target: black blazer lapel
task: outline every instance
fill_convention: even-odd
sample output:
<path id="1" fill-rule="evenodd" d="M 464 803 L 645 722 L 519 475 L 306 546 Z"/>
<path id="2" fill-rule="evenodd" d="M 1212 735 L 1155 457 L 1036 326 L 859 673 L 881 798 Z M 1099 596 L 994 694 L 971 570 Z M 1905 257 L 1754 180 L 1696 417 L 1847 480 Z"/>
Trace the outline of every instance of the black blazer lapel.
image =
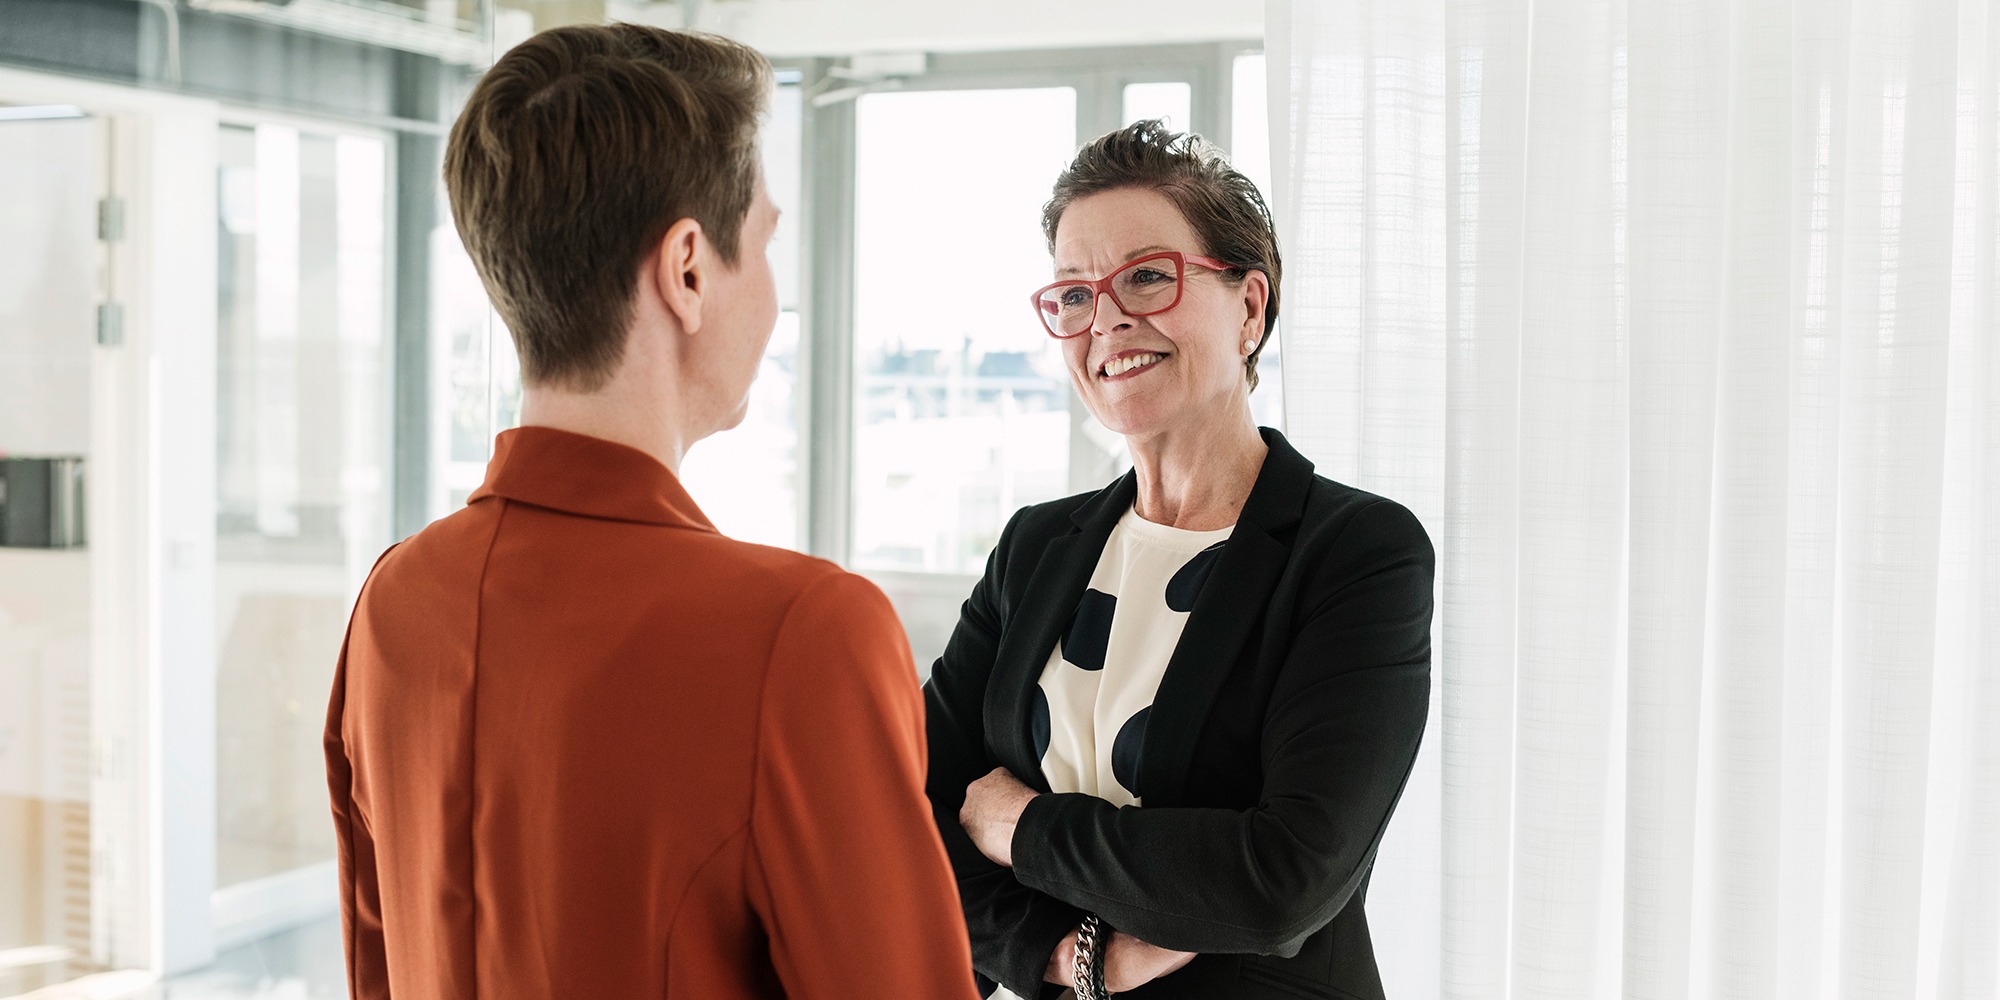
<path id="1" fill-rule="evenodd" d="M 1146 806 L 1175 806 L 1183 800 L 1185 781 L 1199 737 L 1217 694 L 1261 615 L 1290 556 L 1290 543 L 1278 539 L 1301 519 L 1314 467 L 1274 430 L 1261 429 L 1270 452 L 1210 578 L 1196 601 L 1158 690 L 1146 728 L 1141 756 L 1138 791 Z"/>
<path id="2" fill-rule="evenodd" d="M 1130 472 L 1079 506 L 1071 515 L 1073 531 L 1048 540 L 999 643 L 984 705 L 984 723 L 991 751 L 1018 779 L 1041 792 L 1050 791 L 1033 748 L 1029 728 L 1032 695 L 1054 645 L 1073 616 L 1115 524 L 1132 503 L 1137 488 L 1134 475 Z M 1034 544 L 1025 538 L 1015 544 Z"/>

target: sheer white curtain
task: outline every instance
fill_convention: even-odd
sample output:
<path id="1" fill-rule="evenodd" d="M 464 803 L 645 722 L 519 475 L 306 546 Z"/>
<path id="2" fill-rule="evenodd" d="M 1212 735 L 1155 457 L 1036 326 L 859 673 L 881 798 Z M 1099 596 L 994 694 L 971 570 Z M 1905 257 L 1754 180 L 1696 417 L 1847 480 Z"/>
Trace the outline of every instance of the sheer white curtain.
<path id="1" fill-rule="evenodd" d="M 1272 0 L 1268 28 L 1275 196 L 1287 260 L 1285 392 L 1289 432 L 1325 474 L 1400 499 L 1426 520 L 1441 557 L 1434 713 L 1424 756 L 1380 858 L 1369 904 L 1391 997 L 2000 998 L 2000 336 L 1995 336 L 2000 144 L 2000 3 L 1995 0 Z"/>

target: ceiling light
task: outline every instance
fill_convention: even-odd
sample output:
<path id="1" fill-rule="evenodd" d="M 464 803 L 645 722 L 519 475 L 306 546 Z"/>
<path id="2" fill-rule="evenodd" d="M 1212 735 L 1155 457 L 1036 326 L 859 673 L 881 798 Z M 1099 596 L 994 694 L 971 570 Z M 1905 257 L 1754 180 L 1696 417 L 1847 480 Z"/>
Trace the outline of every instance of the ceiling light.
<path id="1" fill-rule="evenodd" d="M 74 119 L 88 117 L 83 109 L 74 105 L 40 105 L 10 106 L 0 105 L 0 121 L 16 121 Z"/>

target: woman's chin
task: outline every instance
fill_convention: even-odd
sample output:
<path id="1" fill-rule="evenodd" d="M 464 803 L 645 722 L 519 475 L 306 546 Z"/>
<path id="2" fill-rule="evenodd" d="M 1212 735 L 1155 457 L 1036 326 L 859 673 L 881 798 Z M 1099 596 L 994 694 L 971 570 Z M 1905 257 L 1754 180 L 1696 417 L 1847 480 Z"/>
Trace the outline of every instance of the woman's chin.
<path id="1" fill-rule="evenodd" d="M 1170 413 L 1163 407 L 1133 401 L 1124 404 L 1105 407 L 1095 415 L 1106 428 L 1128 438 L 1148 438 L 1165 429 L 1169 422 Z"/>

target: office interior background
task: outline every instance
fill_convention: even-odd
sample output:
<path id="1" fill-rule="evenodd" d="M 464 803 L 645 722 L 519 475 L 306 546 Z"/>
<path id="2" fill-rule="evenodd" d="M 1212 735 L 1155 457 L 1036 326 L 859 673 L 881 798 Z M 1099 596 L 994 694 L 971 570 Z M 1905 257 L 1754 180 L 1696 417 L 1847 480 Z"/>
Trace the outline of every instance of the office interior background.
<path id="1" fill-rule="evenodd" d="M 442 140 L 478 73 L 515 41 L 557 24 L 621 20 L 719 31 L 761 48 L 779 70 L 763 152 L 783 221 L 774 252 L 783 309 L 742 426 L 694 448 L 682 474 L 724 533 L 821 555 L 868 575 L 895 601 L 922 673 L 941 648 L 1001 526 L 1017 507 L 1101 486 L 1129 465 L 1123 442 L 1087 417 L 1024 300 L 1049 272 L 1038 216 L 1054 176 L 1080 141 L 1143 117 L 1207 135 L 1272 199 L 1288 263 L 1285 311 L 1252 406 L 1335 478 L 1400 499 L 1423 518 L 1441 555 L 1433 712 L 1425 749 L 1378 862 L 1369 904 L 1392 997 L 2000 997 L 2000 340 L 1994 335 L 2000 165 L 2000 11 L 1984 0 L 1513 0 L 1019 0 L 1005 5 L 849 0 L 5 0 L 0 3 L 0 885 L 0 996 L 344 996 L 319 729 L 348 608 L 379 551 L 463 503 L 520 402 L 511 345 L 454 233 L 438 176 Z"/>

